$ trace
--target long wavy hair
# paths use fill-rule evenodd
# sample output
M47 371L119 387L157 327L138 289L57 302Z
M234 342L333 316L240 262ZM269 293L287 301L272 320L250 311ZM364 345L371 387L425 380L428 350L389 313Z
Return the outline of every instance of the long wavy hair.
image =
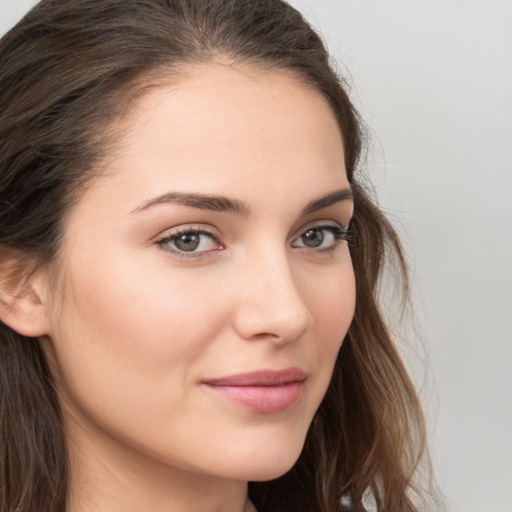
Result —
M180 68L221 58L266 69L286 70L327 99L342 132L347 172L355 197L351 252L356 280L357 305L354 318L340 352L329 389L310 427L302 454L292 469L274 481L249 483L249 495L260 512L357 512L367 510L369 500L377 512L399 512L424 510L418 501L423 492L414 484L418 465L426 454L424 421L420 403L385 323L378 303L379 285L385 262L394 261L403 292L407 292L406 266L396 233L378 208L361 172L362 124L348 96L344 80L335 73L322 40L298 12L282 0L43 0L0 40L0 274L4 280L14 271L27 275L44 265L57 265L64 217L91 180L101 172L101 165L116 141L108 127L124 116L137 97L160 80L179 79ZM69 488L68 460L58 396L38 340L22 336L0 322L0 512L65 512Z

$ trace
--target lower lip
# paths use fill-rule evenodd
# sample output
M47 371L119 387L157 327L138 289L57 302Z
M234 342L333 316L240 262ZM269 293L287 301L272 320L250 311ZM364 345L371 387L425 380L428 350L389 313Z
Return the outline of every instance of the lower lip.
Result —
M216 393L227 399L237 403L250 410L261 413L275 413L287 410L296 404L301 397L304 385L304 382L298 381L275 386L223 386L208 384L205 385Z

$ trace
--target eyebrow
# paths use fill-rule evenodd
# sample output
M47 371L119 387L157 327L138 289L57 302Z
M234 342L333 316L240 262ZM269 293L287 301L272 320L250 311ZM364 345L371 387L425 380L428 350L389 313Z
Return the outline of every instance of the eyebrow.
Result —
M325 196L323 196L310 202L303 210L303 214L306 215L313 213L319 210L330 206L339 202L353 200L353 194L351 188L345 188L333 192Z
M130 213L134 214L146 210L156 205L168 203L174 203L202 210L232 213L238 216L248 217L251 212L251 207L242 201L221 196L193 193L169 192L147 201ZM354 198L350 188L345 188L333 192L314 200L307 204L303 211L303 215L307 215L342 201L351 200Z
M159 204L171 203L175 203L194 208L204 210L233 213L240 216L249 216L251 210L248 205L241 201L220 196L191 193L170 192L147 201L130 213L137 213Z

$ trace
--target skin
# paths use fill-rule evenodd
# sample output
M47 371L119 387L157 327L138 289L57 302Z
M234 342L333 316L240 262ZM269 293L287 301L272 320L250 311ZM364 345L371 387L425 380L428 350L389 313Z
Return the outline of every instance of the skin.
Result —
M329 384L336 357L353 316L355 304L355 283L348 245L344 240L334 240L330 231L320 231L324 239L320 248L306 247L302 235L317 224L346 228L352 215L352 200L345 199L311 213L302 211L311 201L348 187L340 130L324 98L287 73L214 63L198 65L179 78L146 93L122 122L121 144L108 161L105 174L94 182L69 214L60 259L62 293L56 294L48 282L42 295L49 327L40 340L50 362L62 404L72 463L71 512L193 512L242 512L246 498L247 481L273 479L288 471L299 456L309 426ZM262 369L279 369L299 366L307 375L300 400L290 408L276 413L259 413L209 391L201 381ZM223 196L244 203L244 212L206 210L169 201L151 201L170 192ZM169 237L179 229L208 229L215 237L201 236L200 252L179 254Z

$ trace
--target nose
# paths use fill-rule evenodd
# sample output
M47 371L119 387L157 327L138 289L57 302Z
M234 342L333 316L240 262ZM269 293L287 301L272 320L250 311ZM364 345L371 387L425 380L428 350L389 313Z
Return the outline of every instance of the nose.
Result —
M244 261L238 274L235 299L236 303L234 314L233 325L239 336L247 340L271 340L277 343L286 343L300 338L311 326L313 322L313 316L302 295L287 258L285 254L276 255L268 252L267 256L260 254L249 261Z

